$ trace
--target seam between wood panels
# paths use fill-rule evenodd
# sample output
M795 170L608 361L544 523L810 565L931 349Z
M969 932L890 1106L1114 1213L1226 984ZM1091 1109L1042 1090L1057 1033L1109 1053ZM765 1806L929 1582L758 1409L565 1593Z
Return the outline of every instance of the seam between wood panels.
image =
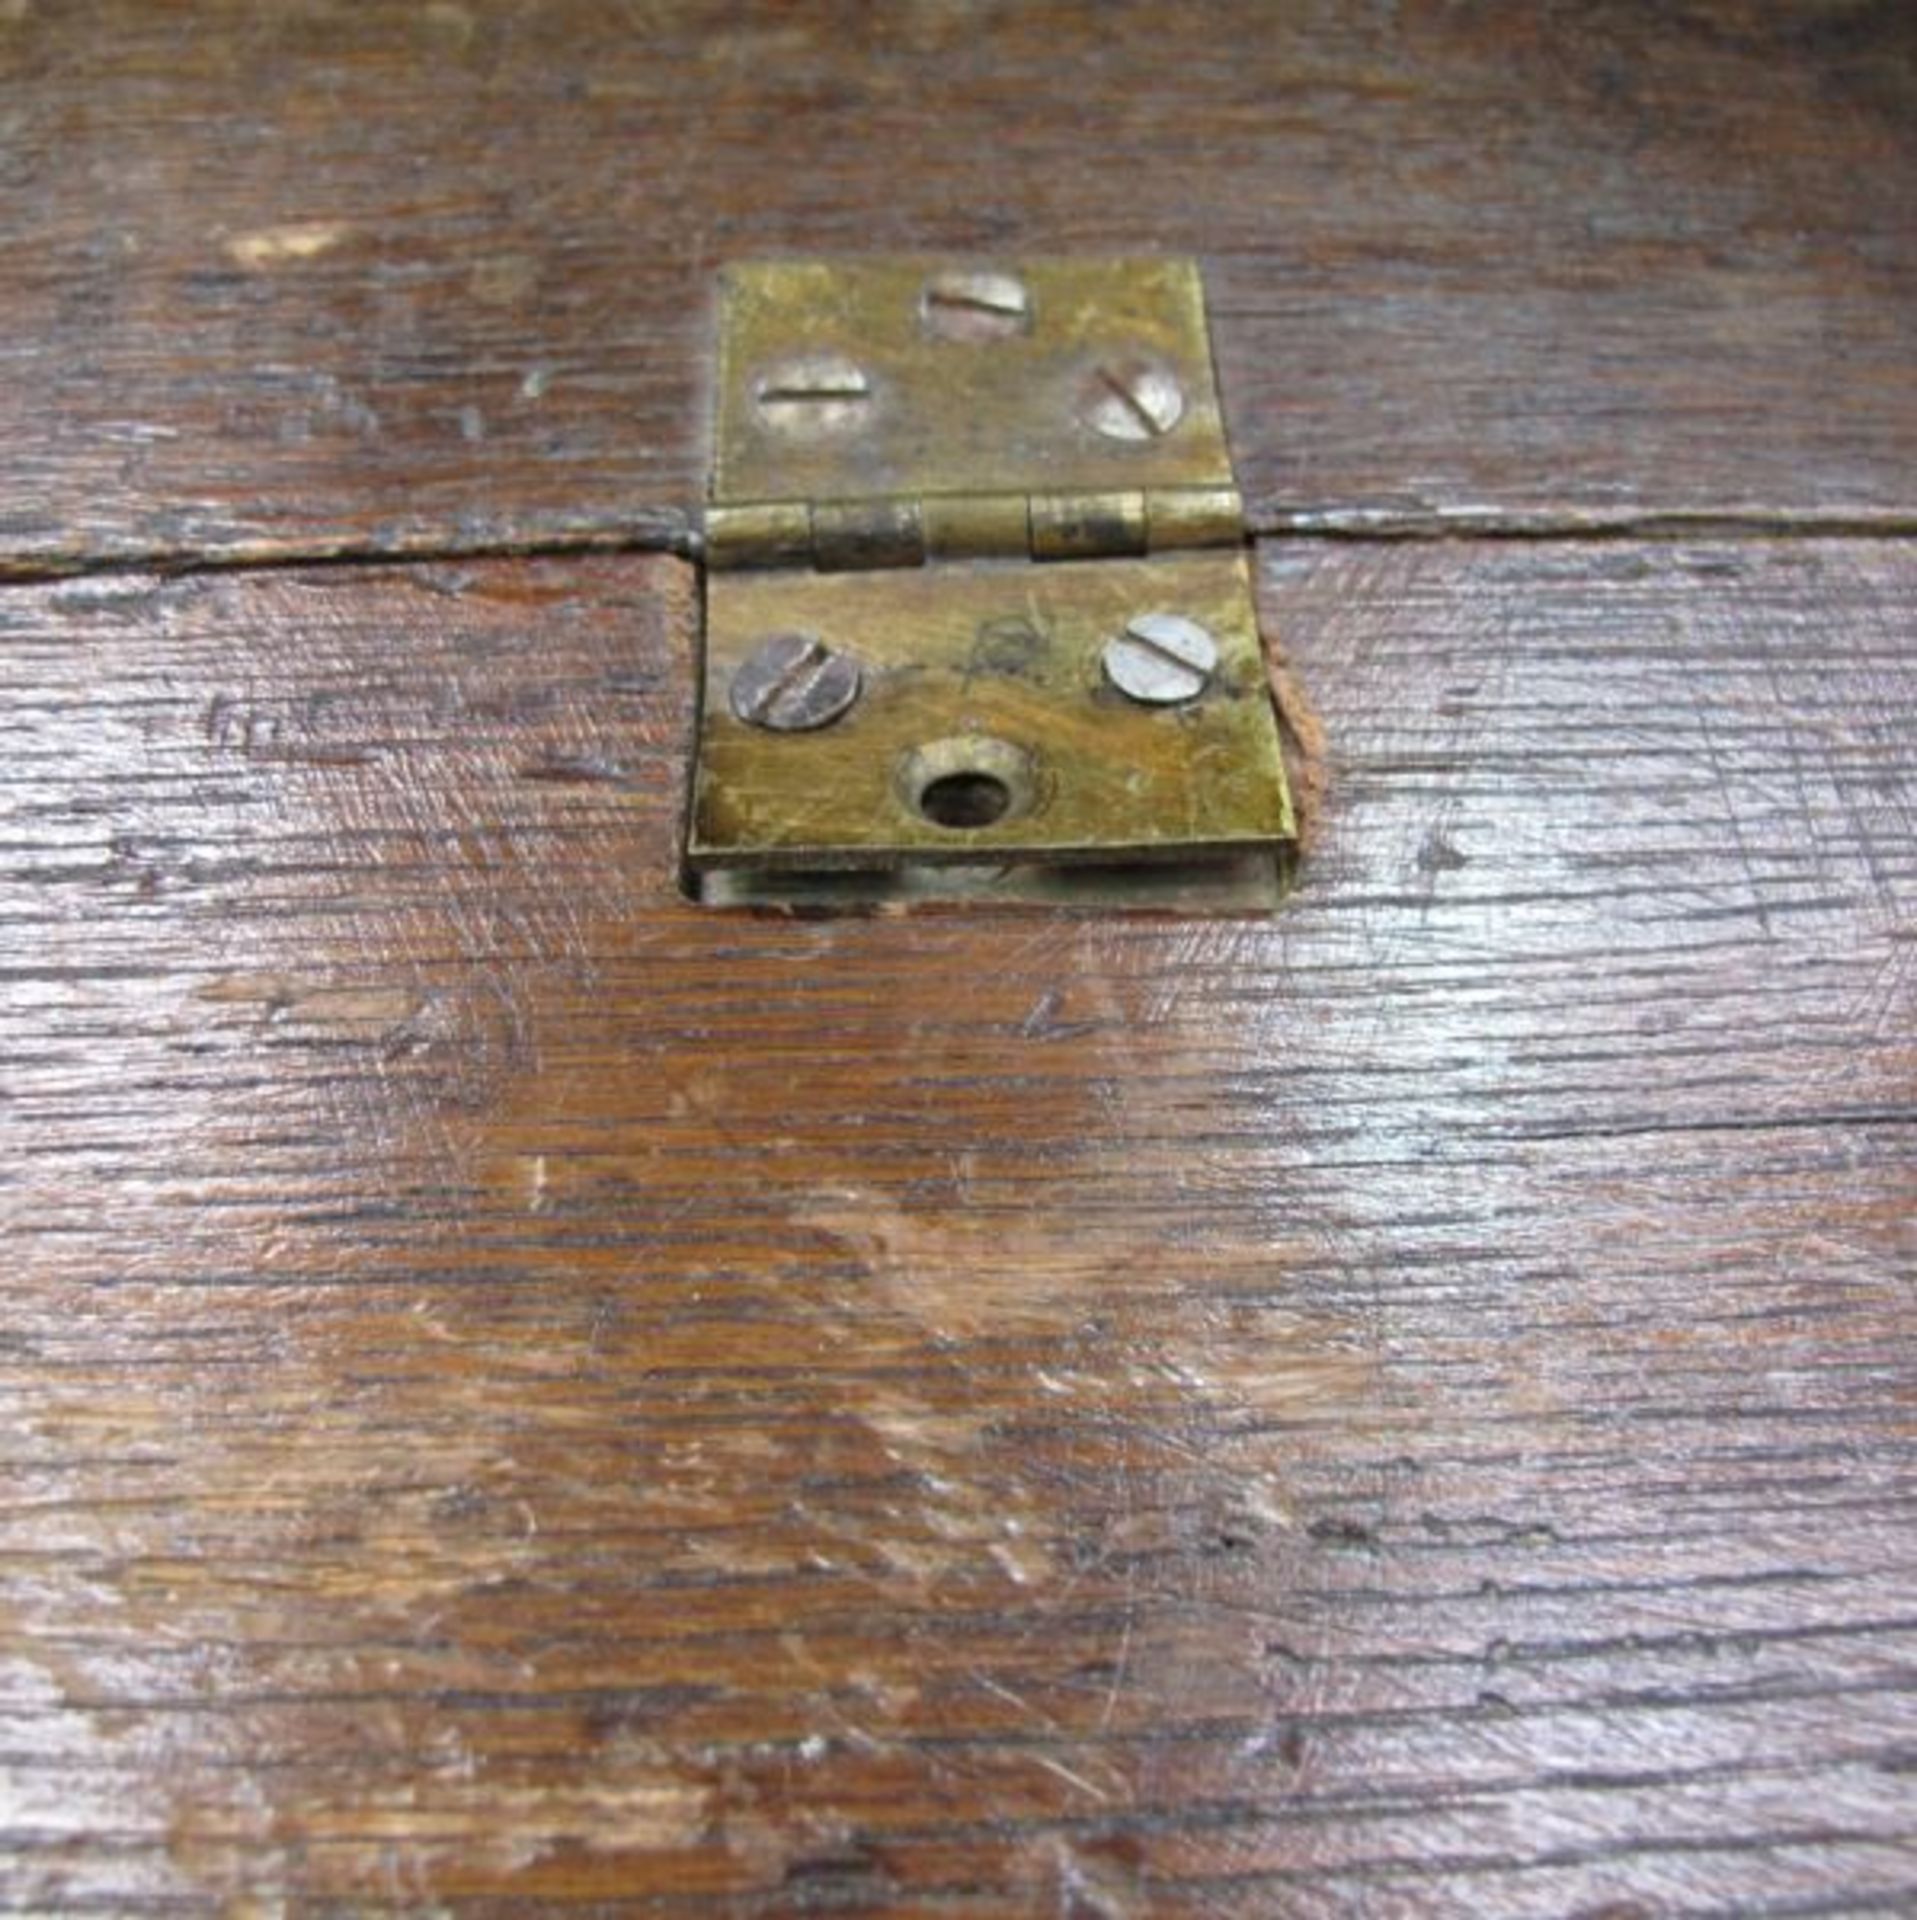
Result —
M664 554L695 562L703 558L703 538L690 515L662 515L657 523L516 539L488 538L247 547L218 550L160 547L97 553L0 555L0 586L41 584L90 576L159 573L175 576L322 567L367 567L616 554ZM1351 545L1635 543L1708 539L1729 542L1901 541L1917 538L1917 516L1802 518L1668 514L1611 520L1553 519L1388 518L1354 510L1278 517L1249 523L1246 537L1258 546L1321 542Z
M537 559L610 554L663 554L696 561L704 548L698 529L686 515L673 513L650 523L515 538L441 539L245 546L217 550L166 547L118 549L108 553L0 554L0 586L44 583L98 575L161 573L172 575L259 572L296 568L411 565L484 560Z
M1572 515L1474 514L1469 512L1381 513L1360 509L1281 511L1251 520L1249 531L1257 539L1303 538L1384 543L1430 542L1670 540L1699 538L1769 540L1848 539L1900 539L1917 536L1917 513L1901 512L1768 515L1760 512L1713 511Z

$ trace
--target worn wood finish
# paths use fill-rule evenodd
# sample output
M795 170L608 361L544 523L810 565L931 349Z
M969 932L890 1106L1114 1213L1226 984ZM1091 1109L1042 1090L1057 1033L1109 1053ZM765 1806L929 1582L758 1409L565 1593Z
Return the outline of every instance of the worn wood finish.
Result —
M1885 1911L1916 1896L1912 1359L1917 555L1900 543L1285 545L1267 556L1267 609L1336 752L1301 893L1274 921L1079 920L988 913L800 921L698 915L670 889L692 599L678 562L634 557L16 587L0 595L5 1227L0 1894L13 1905L445 1901L506 1913L537 1897L683 1911L1330 1915Z
M1910 213L1917 120L1917 14L1901 0L1527 6L1189 5L610 5L603 0L298 0L155 7L146 0L15 0L0 9L0 314L5 315L0 565L44 568L112 555L257 555L679 538L700 490L711 274L722 260L773 251L1168 249L1207 257L1230 425L1260 527L1565 526L1683 516L1910 525L1917 516L1917 250Z

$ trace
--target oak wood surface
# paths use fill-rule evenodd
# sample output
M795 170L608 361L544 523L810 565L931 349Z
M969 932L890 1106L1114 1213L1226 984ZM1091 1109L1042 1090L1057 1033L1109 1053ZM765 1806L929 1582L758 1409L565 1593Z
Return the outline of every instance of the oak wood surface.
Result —
M1196 922L991 913L807 920L701 915L671 887L695 596L681 562L625 555L16 585L0 594L0 1061L8 1306L0 1357L0 1899L18 1908L521 1911L539 1899L663 1911L1278 1915L1892 1913L1917 1898L1917 1587L1912 1398L1917 550L1896 540L1271 545L1264 592L1301 740L1330 752L1300 893L1276 919Z
M1626 525L1671 517L1906 528L1917 522L1917 234L1910 217L1917 122L1917 13L1902 0L1340 5L737 5L592 0L11 1L0 9L1 566L40 569L122 558L680 541L701 488L711 275L722 261L768 252L1174 250L1206 259L1231 428L1257 524L1382 530Z

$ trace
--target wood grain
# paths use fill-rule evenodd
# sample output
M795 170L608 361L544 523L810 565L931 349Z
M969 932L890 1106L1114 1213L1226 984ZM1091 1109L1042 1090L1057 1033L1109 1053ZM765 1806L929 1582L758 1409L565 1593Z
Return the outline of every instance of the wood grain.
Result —
M45 570L100 559L679 543L701 489L712 274L723 260L785 252L1172 250L1206 258L1232 436L1257 525L1390 531L1631 526L1669 518L1908 528L1917 522L1917 249L1910 215L1917 122L1917 13L1899 0L1717 0L1716 4L1379 5L817 4L256 0L13 0L0 11L0 313L6 316L0 566Z
M522 1910L538 1900L682 1913L917 1912L1143 1915L1890 1913L1917 1897L1912 1358L1917 554L1899 542L1282 544L1266 554L1267 610L1336 756L1301 893L1275 920L1201 923L995 914L808 920L700 915L671 887L693 592L679 562L635 556L21 585L0 593L2 1183L10 1297L0 1353L0 1898L15 1907Z

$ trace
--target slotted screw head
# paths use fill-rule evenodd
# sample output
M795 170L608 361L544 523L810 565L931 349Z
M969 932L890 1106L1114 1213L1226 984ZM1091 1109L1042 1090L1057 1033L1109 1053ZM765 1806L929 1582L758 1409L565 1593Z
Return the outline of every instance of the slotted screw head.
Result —
M864 370L847 356L830 350L792 356L762 371L754 383L754 398L760 418L770 426L799 435L840 431L862 424L869 416L873 401L871 382Z
M1160 360L1146 354L1112 355L1096 360L1081 383L1078 414L1083 423L1104 437L1123 442L1140 442L1159 438L1173 430L1185 414L1186 400L1183 386L1173 369Z
M927 334L946 340L972 342L1005 338L1024 331L1030 326L1031 302L1029 290L1018 277L1001 271L960 269L937 273L926 284L920 299L920 320Z
M1198 622L1171 612L1155 611L1139 615L1105 645L1102 664L1109 679L1126 696L1145 704L1166 705L1190 700L1205 692L1218 665L1218 646L1212 633Z
M807 731L825 726L841 717L858 699L863 675L856 660L827 646L818 636L797 631L770 635L735 671L728 690L732 712L743 722L777 732Z

